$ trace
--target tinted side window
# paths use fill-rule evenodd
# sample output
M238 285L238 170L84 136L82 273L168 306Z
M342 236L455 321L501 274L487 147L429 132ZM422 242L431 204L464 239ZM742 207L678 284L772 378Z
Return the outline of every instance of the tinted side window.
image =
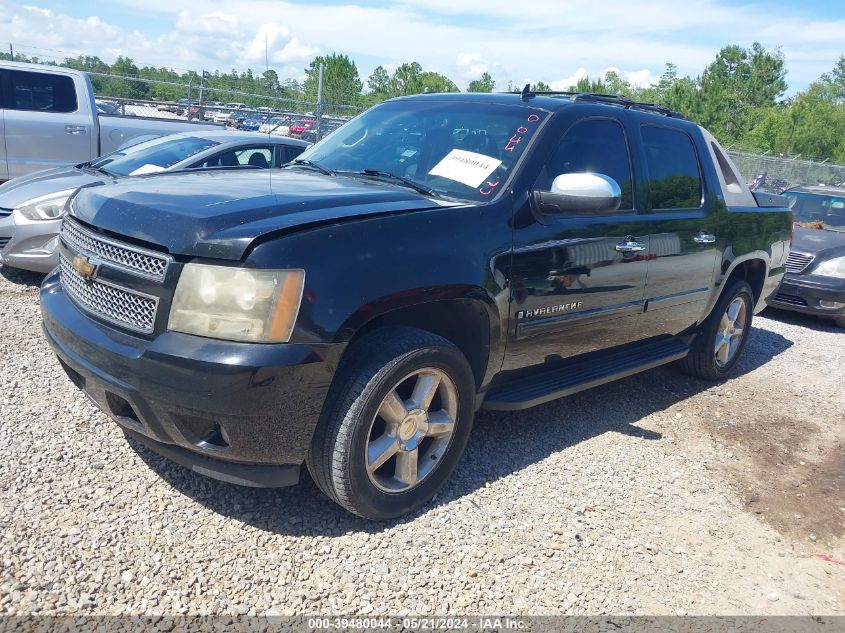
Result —
M550 190L553 179L561 174L588 172L602 174L615 180L620 187L622 194L620 209L624 210L633 209L632 178L627 141L623 128L617 121L606 119L589 119L577 123L568 130L556 151L546 165L537 182L537 189L546 191Z
M285 163L293 161L297 157L303 152L305 148L301 147L291 146L285 146L283 150L284 152L284 161Z
M271 160L272 156L270 147L254 147L240 150L235 149L226 151L211 157L194 167L237 167L247 165L260 168L267 168L271 166Z
M702 203L702 184L697 157L691 138L683 131L662 127L643 125L642 136L649 175L651 209L678 209L699 208Z
M9 70L10 92L7 98L9 108L18 110L66 113L76 111L78 106L73 81L69 76L14 70Z

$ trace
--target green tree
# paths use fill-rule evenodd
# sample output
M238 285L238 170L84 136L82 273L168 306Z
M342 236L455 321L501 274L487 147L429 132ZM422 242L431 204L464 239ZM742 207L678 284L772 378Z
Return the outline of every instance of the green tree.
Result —
M388 72L383 66L379 65L373 71L367 81L367 85L370 92L377 95L382 95L382 99L389 94L390 86L390 76Z
M677 69L676 65L668 61L665 65L664 70L655 88L655 95L659 100L666 96L678 80L677 73Z
M535 92L551 92L551 87L543 81L539 81L531 86L531 90Z
M108 96L132 98L145 98L149 96L150 88L150 84L139 81L134 81L123 78L136 77L140 77L140 71L131 58L119 56L109 69L110 74L119 76L122 78L111 78L106 80L101 88Z
M745 140L747 145L756 150L788 155L801 155L804 159L827 160L845 164L845 105L838 103L838 92L836 86L824 78L812 84L807 91L798 94L789 104L773 107L767 110Z
M417 62L409 62L401 65L395 70L390 83L390 95L397 96L417 94L423 91L420 82L420 76L422 73L422 66Z
M606 91L610 94L632 96L633 92L631 84L620 76L615 70L608 70L605 74L603 81Z
M431 71L424 71L418 76L418 81L421 92L438 93L445 93L460 92L458 86L449 78L439 73Z
M278 75L275 70L269 69L261 74L260 84L263 90L271 94L281 92L281 86Z
M479 80L475 80L471 81L468 87L468 92L489 93L493 91L495 87L495 82L488 72L484 72Z
M304 85L305 99L309 101L317 101L319 70L321 64L325 64L323 83L323 102L329 104L357 104L360 100L362 85L355 62L345 55L334 53L329 55L316 57L305 71L307 76Z
M752 129L758 120L761 109L773 107L786 90L784 59L781 51L768 52L756 41L749 50L735 45L724 47L704 72L698 82L701 90L703 124L710 129L720 140L737 142Z

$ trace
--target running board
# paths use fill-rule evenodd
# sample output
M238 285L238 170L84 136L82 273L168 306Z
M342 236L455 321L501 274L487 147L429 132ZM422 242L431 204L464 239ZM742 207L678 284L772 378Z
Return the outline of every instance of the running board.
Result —
M506 411L522 410L644 371L686 357L690 348L682 341L675 338L648 343L637 347L580 360L574 359L569 363L557 368L510 380L489 392L482 406L483 409Z

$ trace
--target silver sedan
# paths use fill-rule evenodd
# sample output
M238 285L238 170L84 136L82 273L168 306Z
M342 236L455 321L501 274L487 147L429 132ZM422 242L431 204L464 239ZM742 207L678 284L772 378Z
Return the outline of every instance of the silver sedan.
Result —
M263 134L231 131L209 132L196 131L171 135L145 141L83 164L52 169L16 178L0 186L0 263L6 266L41 272L49 272L59 263L56 251L59 230L67 201L80 187L97 186L125 178L186 169L224 169L277 167L291 161L310 144L305 141Z

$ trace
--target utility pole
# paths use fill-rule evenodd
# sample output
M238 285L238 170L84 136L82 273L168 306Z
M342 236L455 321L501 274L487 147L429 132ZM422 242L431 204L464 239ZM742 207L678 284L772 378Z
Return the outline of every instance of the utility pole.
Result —
M316 132L315 137L316 141L321 140L322 134L322 120L324 103L323 105L323 87L325 64L321 64L319 68L318 80L316 122Z
M13 45L10 41L9 47L10 49L10 61L14 61L14 56Z

